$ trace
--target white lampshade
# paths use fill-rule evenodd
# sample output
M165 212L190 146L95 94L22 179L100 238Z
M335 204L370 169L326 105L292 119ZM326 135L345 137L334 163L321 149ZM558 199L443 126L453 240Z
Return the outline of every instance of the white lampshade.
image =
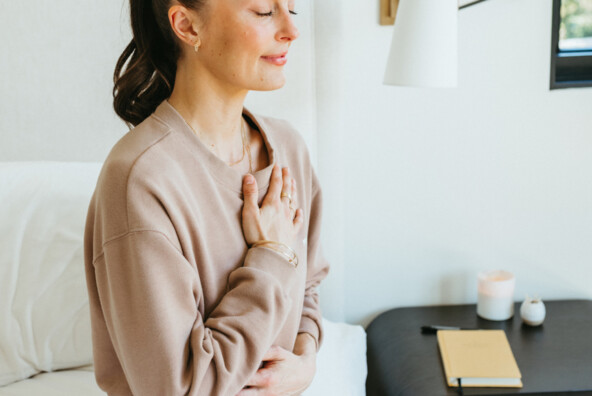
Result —
M394 28L390 52L384 79L384 84L405 86L428 87L457 87L457 40L458 0L400 0Z

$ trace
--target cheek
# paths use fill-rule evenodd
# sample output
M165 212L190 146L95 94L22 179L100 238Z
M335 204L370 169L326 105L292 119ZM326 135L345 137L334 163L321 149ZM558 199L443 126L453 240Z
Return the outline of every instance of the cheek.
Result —
M251 63L262 55L259 36L248 30L242 30L233 32L227 31L219 42L212 50L219 59L224 58L224 62L230 62L225 66L238 66L242 64L246 67L245 63Z
M258 57L262 55L269 49L270 41L270 37L266 30L262 29L251 28L249 29L243 29L241 36L241 43L239 44L244 50L249 52L251 56Z

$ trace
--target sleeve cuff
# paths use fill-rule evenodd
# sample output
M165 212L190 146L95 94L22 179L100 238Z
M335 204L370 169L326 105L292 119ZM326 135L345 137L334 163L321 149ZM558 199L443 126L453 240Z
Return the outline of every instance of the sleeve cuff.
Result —
M316 345L317 352L319 351L322 341L322 332L317 322L310 318L303 315L299 328L298 333L307 333L311 335L315 341Z

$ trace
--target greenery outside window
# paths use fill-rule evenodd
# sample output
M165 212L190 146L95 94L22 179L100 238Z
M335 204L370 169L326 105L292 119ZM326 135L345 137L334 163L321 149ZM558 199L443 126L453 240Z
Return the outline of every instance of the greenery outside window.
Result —
M592 0L553 0L553 18L551 64L551 74L550 89L578 87L592 87Z

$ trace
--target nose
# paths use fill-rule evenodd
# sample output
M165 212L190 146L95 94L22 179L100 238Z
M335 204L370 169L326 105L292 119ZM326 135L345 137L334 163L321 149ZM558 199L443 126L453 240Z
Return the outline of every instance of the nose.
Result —
M300 34L294 22L292 16L287 9L283 14L281 21L281 25L276 35L277 41L290 42L298 38Z

